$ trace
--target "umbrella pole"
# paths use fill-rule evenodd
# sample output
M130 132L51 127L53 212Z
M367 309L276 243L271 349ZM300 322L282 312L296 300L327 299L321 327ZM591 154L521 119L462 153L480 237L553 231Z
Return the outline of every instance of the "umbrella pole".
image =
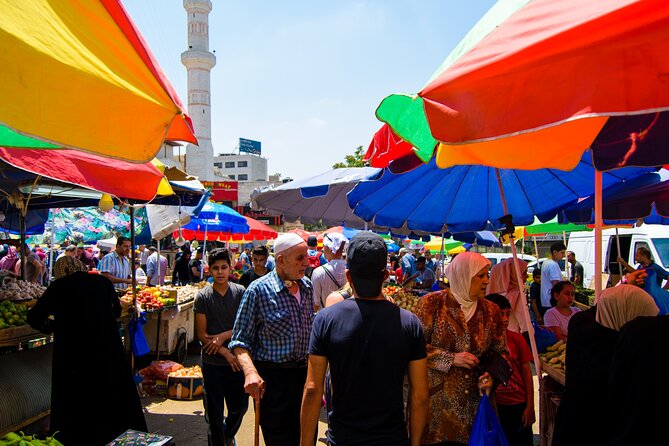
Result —
M565 258L565 275L568 280L571 276L571 266L567 260ZM563 242L566 247L567 245L566 231L562 231L563 238Z
M533 240L534 248L537 259L538 260L540 259L537 245L536 236L532 236Z
M597 303L602 290L602 207L602 172L595 169L595 303Z
M132 294L133 298L132 303L132 309L135 310L136 308L137 291L136 288L136 274L134 266L135 257L136 253L135 248L135 236L134 213L134 206L130 205L129 207L130 223L131 257L130 261ZM131 368L134 373L134 358L134 353L132 347L132 341L128 335L129 341L131 345L130 349L131 359ZM130 333L128 330L128 334Z
M206 248L207 236L208 224L205 220L205 228L203 246L203 264L205 263L206 255ZM203 278L204 272L204 265L201 266L200 276L200 280L204 279Z
M53 249L55 238L55 212L53 212L51 221L52 231L50 242L49 257L49 280L51 280L53 276Z
M523 311L531 346L532 353L538 378L539 387L542 387L541 372L541 364L536 343L533 326L531 322L524 284L520 272L520 270L515 243L513 239L514 234L510 234L512 241L511 245L513 256L514 268L521 299L522 299ZM495 169L499 187L501 200L503 205L504 215L508 215L508 208L499 169Z
M445 253L445 233L442 233L442 240L440 253L440 257L441 267L440 276L443 280L444 277L445 265L445 259L444 261Z
M621 252L619 234L618 228L617 227L615 228L616 234L617 254L617 258L621 256ZM618 261L620 279L622 279L623 275L623 271L622 264Z
M21 255L19 260L21 263L21 279L26 282L26 261L28 254L28 252L25 247L26 243L26 236L25 213L22 207L19 211L20 237L20 247L19 251Z
M158 280L157 285L161 285L163 284L161 278L162 280L161 257L161 245L160 240L156 240L157 242L157 258L158 276Z

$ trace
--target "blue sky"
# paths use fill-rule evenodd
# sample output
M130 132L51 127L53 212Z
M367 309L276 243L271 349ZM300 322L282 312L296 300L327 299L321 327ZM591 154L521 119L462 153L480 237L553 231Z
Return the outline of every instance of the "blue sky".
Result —
M495 2L491 0L424 0L314 1L288 0L277 2L265 0L228 1L214 0L210 19L210 49L215 50L217 63L212 72L212 139L215 154L232 152L240 137L262 141L263 155L269 158L269 171L296 179L326 171L361 144L366 149L373 134L382 125L374 116L375 108L386 95L396 92L414 93L420 89L463 36ZM123 0L124 5L140 30L183 102L187 104L187 75L179 56L187 47L186 13L180 0Z

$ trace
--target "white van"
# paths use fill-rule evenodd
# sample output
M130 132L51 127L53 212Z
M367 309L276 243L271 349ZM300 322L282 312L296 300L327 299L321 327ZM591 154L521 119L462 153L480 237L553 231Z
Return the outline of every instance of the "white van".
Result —
M491 267L505 260L513 257L513 253L481 253L481 255L487 258L491 263ZM531 255L523 254L518 253L518 258L523 260L527 262L528 264L532 262L536 262L537 258Z
M669 269L669 226L659 225L643 225L637 228L618 228L620 247L620 256L636 269L638 265L635 260L635 253L638 248L643 246L649 249L652 255L652 259L660 266ZM584 269L584 285L588 286L594 276L595 270L595 232L572 232L569 237L567 250L575 253L576 261L580 262ZM617 283L620 274L617 260L618 252L615 228L603 230L602 259L603 272L612 275L612 283Z

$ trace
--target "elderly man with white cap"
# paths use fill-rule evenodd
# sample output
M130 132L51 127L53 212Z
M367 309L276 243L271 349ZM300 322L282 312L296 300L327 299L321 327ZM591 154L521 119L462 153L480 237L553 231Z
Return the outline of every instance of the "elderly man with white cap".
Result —
M251 283L242 298L237 314L229 347L236 355L245 375L245 391L257 400L261 398L260 424L266 446L296 446L300 444L300 410L303 389L306 381L307 365L307 351L313 319L314 302L312 283L303 276L308 265L306 242L296 234L288 233L278 237L274 244L276 266L274 270Z
M338 290L346 284L345 270L346 272L346 262L342 257L348 243L348 239L343 234L337 233L326 233L323 237L323 253L328 263L317 268L313 272L311 279L313 285L316 310L324 308L327 297L334 291Z

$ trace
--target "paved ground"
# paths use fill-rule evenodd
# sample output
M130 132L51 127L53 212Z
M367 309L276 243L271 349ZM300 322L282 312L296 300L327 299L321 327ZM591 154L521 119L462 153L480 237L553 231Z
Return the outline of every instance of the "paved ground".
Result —
M177 446L207 446L207 426L204 416L204 410L202 400L188 401L180 401L167 399L159 397L148 397L142 399L149 431L174 437ZM252 446L254 437L254 409L250 407L243 421L242 426L236 438L238 446ZM319 438L324 438L326 425L322 420L319 424ZM264 444L261 433L261 444Z
M147 423L150 432L172 436L177 446L207 446L207 425L204 416L203 400L185 401L174 400L153 396L142 398ZM245 416L240 430L237 436L237 445L242 446L252 446L254 435L254 411L251 399L249 409ZM319 424L319 439L324 438L327 425L325 421L325 415L323 410ZM539 406L538 395L538 385L536 375L534 379L535 391L535 408L537 419ZM533 426L535 437L535 444L539 444L538 429L538 420ZM189 355L186 365L197 363L198 357L194 355ZM263 443L261 432L261 445ZM318 444L324 444L323 440Z

